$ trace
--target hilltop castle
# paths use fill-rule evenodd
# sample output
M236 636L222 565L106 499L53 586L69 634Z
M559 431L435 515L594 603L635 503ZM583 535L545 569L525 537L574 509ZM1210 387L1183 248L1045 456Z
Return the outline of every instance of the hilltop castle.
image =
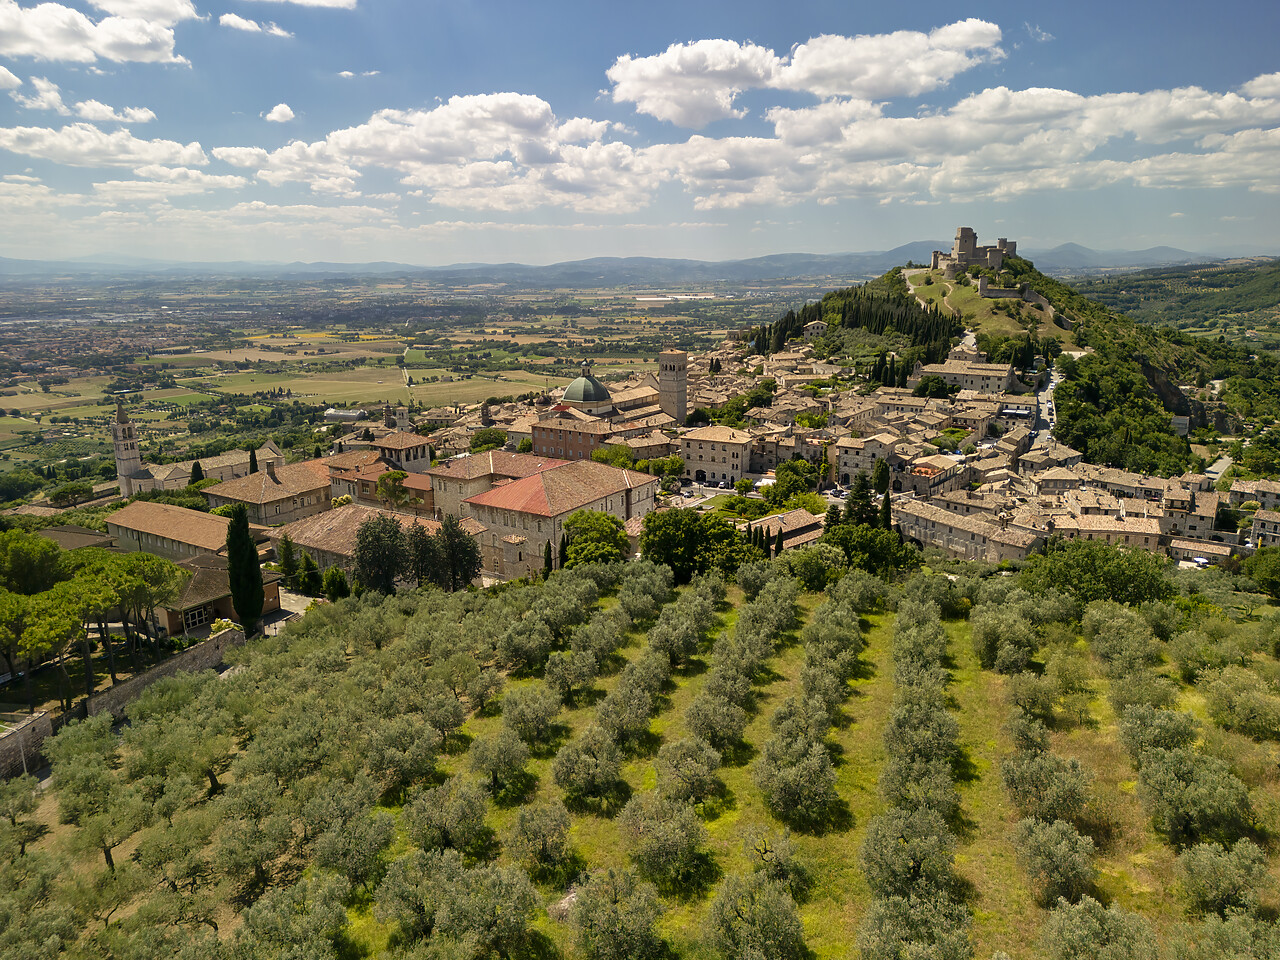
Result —
M978 265L998 271L1002 266L1004 256L1016 256L1016 241L1009 241L1005 238L999 238L995 246L977 246L977 234L971 227L963 226L957 229L955 240L950 254L935 250L932 255L931 269L943 269L945 278L950 279L971 265Z

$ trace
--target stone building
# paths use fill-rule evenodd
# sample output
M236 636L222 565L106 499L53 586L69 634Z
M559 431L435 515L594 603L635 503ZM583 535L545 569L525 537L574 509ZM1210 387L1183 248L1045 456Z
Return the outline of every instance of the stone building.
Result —
M278 525L327 510L331 507L331 484L328 465L322 460L313 460L277 467L271 461L256 473L212 486L203 490L211 509L240 502L247 507L250 522L265 525Z
M1007 527L972 516L956 514L919 500L901 499L893 502L892 515L903 536L916 541L927 547L932 546L964 559L991 562L1026 558L1041 542L1041 538L1025 531Z
M439 462L426 472L432 478L432 493L436 516L440 518L446 515L464 516L463 500L487 491L502 483L518 480L564 464L569 461L549 457L494 450Z
M229 518L157 502L133 501L106 518L107 533L115 539L117 548L126 551L141 551L176 561L183 561L199 555L224 555ZM250 530L258 544L264 544L267 538L265 527L251 523Z
M655 504L659 483L658 478L628 470L621 470L588 460L557 464L467 498L462 505L463 513L481 523L486 531L479 537L485 573L504 581L544 570L544 551L550 542L553 556L557 555L564 522L573 512L584 509L609 513L625 523L648 514Z
M695 429L681 436L681 452L684 463L684 475L700 483L726 481L731 485L741 478L749 469L753 438L751 434L728 427L716 425Z

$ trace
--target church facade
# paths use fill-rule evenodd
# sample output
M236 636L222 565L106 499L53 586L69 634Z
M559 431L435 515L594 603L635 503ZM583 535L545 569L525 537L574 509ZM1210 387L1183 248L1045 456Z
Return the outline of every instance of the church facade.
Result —
M113 444L120 492L125 497L152 490L178 490L190 485L194 460L165 464L150 464L142 461L137 439L136 428L122 405L118 403L115 419L112 425ZM201 458L199 462L205 479L229 480L250 475L250 452L242 450L234 450L217 456ZM274 469L284 466L284 455L272 441L268 440L256 453L258 468L264 470L269 463Z

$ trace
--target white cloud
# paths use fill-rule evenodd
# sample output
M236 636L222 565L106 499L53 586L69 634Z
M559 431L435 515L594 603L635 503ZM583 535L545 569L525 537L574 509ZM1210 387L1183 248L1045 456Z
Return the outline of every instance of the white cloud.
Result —
M1280 72L1259 76L1241 86L1241 91L1247 96L1251 97L1272 98L1280 98Z
M358 0L256 0L256 2L271 2L288 3L300 6L323 8L344 9L351 10L357 7Z
M227 13L219 16L219 25L246 32L262 33L285 38L292 38L293 34L273 22L263 23L241 17L232 13Z
M107 134L90 123L73 123L58 129L35 127L0 128L0 148L17 154L49 160L71 166L136 167L145 164L200 166L207 164L208 159L198 142L183 144L168 140L140 140L124 129Z
M612 98L615 103L632 102L638 111L685 127L700 128L715 120L743 116L745 112L734 107L734 99L742 90L769 85L778 73L781 62L772 50L753 44L720 39L708 39L687 43L672 44L663 54L646 57L620 56L607 72L608 79L613 82Z
M972 18L925 32L899 31L888 34L854 37L822 35L796 47L788 63L779 72L776 85L781 88L808 92L823 97L841 96L874 99L921 95L946 85L953 77L978 65L1003 58L1000 27Z
M169 27L184 20L197 18L198 14L190 0L90 0L93 6L117 17L139 19Z
M22 80L6 68L0 65L0 90L12 90L22 86Z
M46 78L32 77L31 83L35 90L34 95L28 96L12 91L10 95L14 100L26 109L50 110L65 116L71 113L70 109L63 103L59 86Z
M356 76L356 74L349 70L343 70L345 71L340 71L337 75L342 78L348 79Z
M955 76L978 65L1003 58L999 26L972 18L924 32L908 31L866 36L821 35L796 46L788 57L779 57L772 49L716 38L672 45L662 54L645 57L620 56L606 74L614 84L611 95L614 102L632 102L638 111L685 127L700 128L715 120L744 116L745 111L735 106L736 96L751 88L775 88L806 92L823 98L844 97L866 100L919 95L946 85Z
M171 197L206 193L214 189L234 189L244 187L248 182L246 178L234 175L213 175L186 167L168 167L149 163L138 168L133 172L144 180L116 180L94 183L94 190L97 197L111 203L165 200Z
M1049 42L1055 39L1054 36L1036 25L1024 21L1024 27L1029 37L1035 42L1040 43Z
M377 70L367 70L359 73L349 70L344 70L337 73L337 76L345 79L349 79L357 77L371 77L378 76L381 71Z
M174 33L172 27L163 22L130 17L109 16L96 23L81 12L58 3L46 2L30 8L21 8L15 0L0 0L0 55L48 60L91 63L100 58L117 62L188 63L174 52Z
M285 123L291 121L295 118L295 114L286 103L279 103L263 116L268 122Z
M118 111L107 105L93 99L85 101L77 102L75 108L77 115L83 119L95 122L138 123L147 123L157 118L154 112L148 108L128 107Z

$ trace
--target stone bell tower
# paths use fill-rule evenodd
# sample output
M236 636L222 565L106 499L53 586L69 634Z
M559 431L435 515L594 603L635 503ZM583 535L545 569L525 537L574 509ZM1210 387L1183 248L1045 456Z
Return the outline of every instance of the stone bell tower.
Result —
M142 470L142 463L135 432L135 428L124 409L122 403L118 402L116 414L112 429L114 453L121 494L127 497L136 492L131 478Z
M687 395L688 387L687 368L688 356L686 351L673 348L662 351L659 355L659 403L662 411L675 419L677 425L684 425L687 415Z

